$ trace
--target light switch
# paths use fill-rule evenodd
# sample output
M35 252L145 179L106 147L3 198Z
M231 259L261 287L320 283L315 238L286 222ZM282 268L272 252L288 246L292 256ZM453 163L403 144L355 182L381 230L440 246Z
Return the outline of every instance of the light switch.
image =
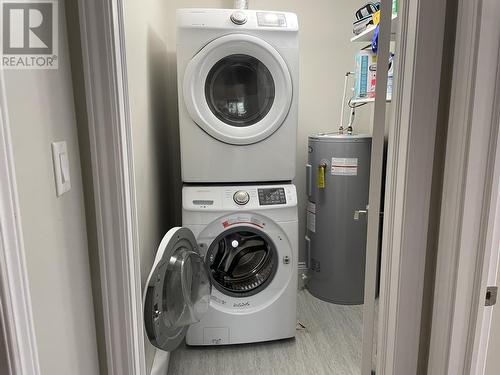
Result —
M69 170L69 162L68 158L67 153L60 153L59 156L61 168L61 180L63 184L70 181Z
M52 151L54 171L56 186L56 192L57 196L60 196L71 189L69 162L66 141L60 142L52 142Z

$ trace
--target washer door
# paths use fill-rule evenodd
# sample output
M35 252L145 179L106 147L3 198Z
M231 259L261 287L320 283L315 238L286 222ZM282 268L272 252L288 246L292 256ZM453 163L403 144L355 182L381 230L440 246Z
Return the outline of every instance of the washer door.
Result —
M225 143L240 145L256 143L270 136L280 127L288 114L293 97L291 76L285 62L278 52L268 43L256 37L243 34L231 34L219 38L209 43L195 55L186 68L183 87L185 103L190 116L202 129L213 137Z
M198 322L208 309L211 291L210 277L206 265L198 253L198 249L194 234L188 228L172 228L161 241L152 270L148 278L144 295L144 318L145 328L148 338L153 345L161 350L170 351L174 350L182 341L190 324Z
M278 263L278 254L275 245L266 233L253 227L240 226L225 231L218 236L209 247L205 258L210 271L210 275L213 285L224 294L236 297L246 297L257 294L268 286L276 274Z

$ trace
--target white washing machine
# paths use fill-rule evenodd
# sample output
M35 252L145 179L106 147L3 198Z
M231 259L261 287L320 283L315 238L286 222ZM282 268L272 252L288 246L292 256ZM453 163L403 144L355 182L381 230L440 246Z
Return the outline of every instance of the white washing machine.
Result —
M151 342L160 349L170 351L176 348L186 336L187 345L218 345L247 343L295 337L296 319L298 243L297 197L294 185L260 185L256 186L188 186L183 188L183 228L172 228L162 240L144 294L144 316L146 333Z
M290 181L295 177L295 169L298 93L298 20L294 13L247 10L223 9L182 9L177 11L177 62L182 178L184 182L200 183Z

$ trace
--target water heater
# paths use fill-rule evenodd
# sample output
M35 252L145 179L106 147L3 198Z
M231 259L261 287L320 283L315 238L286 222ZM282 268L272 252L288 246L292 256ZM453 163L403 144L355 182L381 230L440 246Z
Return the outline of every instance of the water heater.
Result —
M308 157L306 187L308 197L307 214L306 248L308 260L309 272L307 287L311 294L323 300L339 304L362 304L364 299L364 284L367 226L367 210L369 191L371 144L371 135L321 134L308 137Z

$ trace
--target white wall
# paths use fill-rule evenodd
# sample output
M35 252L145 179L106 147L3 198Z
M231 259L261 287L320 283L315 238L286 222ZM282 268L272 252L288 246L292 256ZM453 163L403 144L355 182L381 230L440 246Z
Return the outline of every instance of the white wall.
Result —
M177 93L173 94L168 91L168 73L166 37L168 28L167 9L168 1L154 0L126 0L124 4L126 55L127 62L128 84L132 129L138 217L142 285L144 288L146 279L150 271L160 240L170 227L181 224L179 206L180 198L180 170L178 142L169 141L178 139L178 123L170 124L167 104L171 101L176 102ZM155 350L146 338L146 360L149 373L151 367ZM177 185L176 190L171 187L172 183Z
M33 306L35 330L42 374L59 375L75 374L90 375L99 373L96 345L96 337L91 289L81 174L71 78L64 8L66 2L59 0L59 70L5 71L6 86L17 181L19 190L20 205L30 289ZM72 189L60 198L56 198L51 151L51 141L67 140L71 173Z
M295 182L299 196L299 228L300 259L304 260L305 210L306 205L305 184L305 166L307 159L307 135L319 132L335 131L338 129L345 72L354 70L354 55L359 51L360 45L348 42L352 35L352 23L355 11L367 1L363 0L342 1L322 0L313 1L295 0L250 0L250 9L278 10L296 12L299 18L300 60L299 113L297 169ZM169 0L167 4L165 21L167 30L170 75L172 84L169 88L168 103L170 116L177 116L177 101L173 99L177 96L177 88L175 82L175 46L175 10L179 8L204 7L232 8L234 2L230 0ZM371 133L371 104L357 110L356 132Z

